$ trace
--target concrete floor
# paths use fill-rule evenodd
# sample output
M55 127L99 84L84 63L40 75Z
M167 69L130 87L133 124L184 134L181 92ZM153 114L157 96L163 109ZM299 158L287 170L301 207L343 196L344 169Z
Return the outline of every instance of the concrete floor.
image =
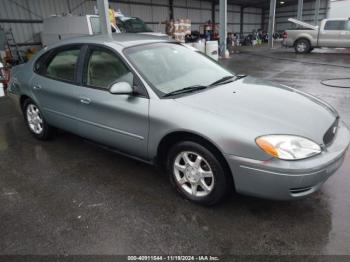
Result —
M175 193L165 176L151 166L108 152L73 135L62 132L52 142L39 142L33 139L25 127L22 118L13 109L6 98L0 98L0 254L174 254L350 254L350 203L349 199L350 177L350 152L339 171L323 186L321 191L304 200L293 202L275 202L243 196L234 195L218 206L209 208L200 207L184 200ZM317 51L309 55L296 55L290 50L267 51L263 49L253 49L236 55L222 63L237 72L277 81L311 93L329 102L339 111L346 123L350 126L350 89L338 89L320 85L320 79L350 76L350 55L341 51Z

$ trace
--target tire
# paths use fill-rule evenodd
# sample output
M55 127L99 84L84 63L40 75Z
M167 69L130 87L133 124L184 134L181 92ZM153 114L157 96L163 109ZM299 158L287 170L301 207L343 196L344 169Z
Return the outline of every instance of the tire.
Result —
M27 99L23 104L23 114L27 128L34 137L40 140L48 140L52 138L54 132L54 128L47 124L39 108L31 99Z
M294 46L295 48L295 52L298 53L310 53L311 51L311 46L310 42L306 39L300 39L296 41Z
M217 157L207 148L198 143L190 141L185 141L177 144L172 147L167 155L166 170L172 184L179 193L185 198L195 203L207 206L218 204L229 191L229 188L232 184L228 174L225 171L224 167Z

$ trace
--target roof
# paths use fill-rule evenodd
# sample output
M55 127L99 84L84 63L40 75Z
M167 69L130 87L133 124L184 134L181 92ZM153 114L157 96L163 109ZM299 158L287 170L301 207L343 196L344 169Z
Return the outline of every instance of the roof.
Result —
M122 47L127 47L145 44L163 42L169 42L170 40L166 37L149 35L147 34L125 33L113 33L112 36L106 35L102 35L84 36L72 38L60 41L48 47L50 48L63 45L79 43L81 44L88 43L101 44L112 43L120 45Z

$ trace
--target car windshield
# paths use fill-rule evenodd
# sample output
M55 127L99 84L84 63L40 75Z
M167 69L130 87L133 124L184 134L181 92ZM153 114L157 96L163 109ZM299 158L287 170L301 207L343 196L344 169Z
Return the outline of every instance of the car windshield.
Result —
M132 33L151 32L153 31L141 20L141 19L133 17L118 17L117 20L117 24L119 28L122 32Z
M161 96L192 86L208 86L221 79L228 76L233 76L233 74L209 58L182 45L173 43L159 43L157 44L143 45L126 49L125 53L130 61L138 70L149 84L156 90L157 94Z

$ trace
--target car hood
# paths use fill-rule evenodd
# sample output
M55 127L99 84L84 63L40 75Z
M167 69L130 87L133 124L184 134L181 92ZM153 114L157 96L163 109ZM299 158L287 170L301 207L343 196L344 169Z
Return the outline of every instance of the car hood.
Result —
M323 144L323 137L326 132L332 125L338 116L337 111L324 102L312 96L286 86L280 85L250 77L246 77L227 84L222 85L197 93L192 94L175 99L178 102L201 111L205 111L222 119L231 123L231 126L236 126L248 131L254 137L271 134L285 134L296 135L306 137L320 144Z

